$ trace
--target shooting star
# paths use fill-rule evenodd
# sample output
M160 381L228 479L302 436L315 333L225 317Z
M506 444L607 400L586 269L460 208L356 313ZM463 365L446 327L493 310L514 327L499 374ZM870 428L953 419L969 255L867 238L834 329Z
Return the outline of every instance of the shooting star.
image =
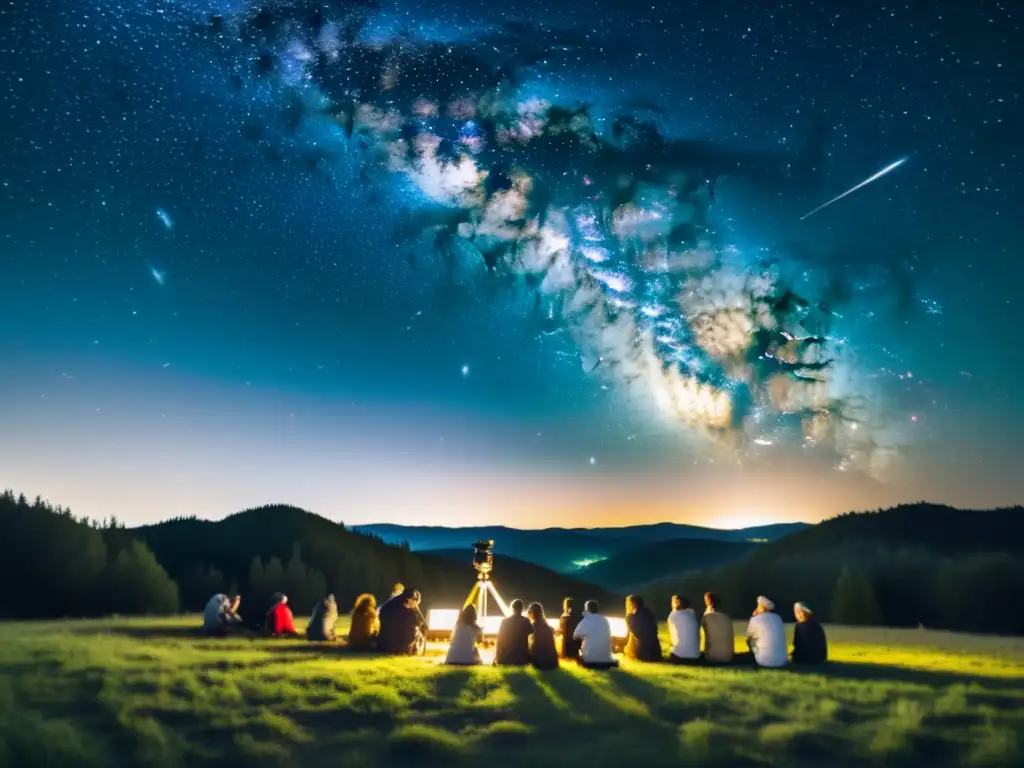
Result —
M889 165L863 181L834 198L830 200L801 217L802 221L825 208L889 173L907 161L908 158L904 157Z
M156 215L168 230L173 230L174 224L168 212L162 208L156 208Z

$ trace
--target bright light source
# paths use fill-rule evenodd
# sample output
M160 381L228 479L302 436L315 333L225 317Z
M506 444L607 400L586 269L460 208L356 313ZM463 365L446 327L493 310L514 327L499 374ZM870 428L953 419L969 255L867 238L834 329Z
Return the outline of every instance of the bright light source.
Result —
M427 616L428 630L440 632L451 632L455 627L459 617L460 611L448 609L430 609Z

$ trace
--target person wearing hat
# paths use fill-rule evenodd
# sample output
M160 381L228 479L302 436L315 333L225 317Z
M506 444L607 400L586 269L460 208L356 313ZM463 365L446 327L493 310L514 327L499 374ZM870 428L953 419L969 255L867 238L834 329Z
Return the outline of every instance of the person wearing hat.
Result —
M794 629L793 648L790 659L795 663L824 663L827 659L827 641L823 628L814 616L812 611L805 603L797 602L794 606L794 613L797 623Z
M768 598L762 595L757 598L757 606L748 624L747 641L754 663L759 667L776 668L785 666L788 661L787 644L782 619L774 610L774 603Z

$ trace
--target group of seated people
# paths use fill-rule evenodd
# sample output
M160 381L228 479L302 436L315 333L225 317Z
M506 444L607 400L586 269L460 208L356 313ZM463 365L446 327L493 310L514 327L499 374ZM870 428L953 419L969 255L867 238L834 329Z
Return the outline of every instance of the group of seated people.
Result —
M384 653L417 655L423 653L426 645L426 622L420 609L421 595L418 590L406 590L402 584L396 584L392 596L378 608L373 594L363 594L357 598L352 614L347 645L356 650L376 650ZM259 619L258 626L247 628L239 612L241 597L237 595L231 598L223 594L213 595L206 605L201 633L211 636L222 636L255 629L269 637L299 637L286 594L276 593L272 596L270 609ZM311 641L327 642L336 640L335 626L339 613L333 593L315 605L307 627L306 636Z
M748 623L746 635L747 652L734 654L733 620L721 611L721 602L717 595L709 592L704 595L705 611L699 622L688 598L676 595L672 599L672 610L667 619L671 645L668 658L671 663L692 664L703 662L713 664L740 663L772 668L782 667L791 661L797 663L824 663L827 659L827 642L824 630L807 605L801 602L794 604L795 627L792 653L787 653L787 641L781 616L775 612L775 604L765 596L758 597L756 607ZM627 598L627 625L631 622L629 603ZM660 661L660 647L656 659ZM638 660L649 660L635 655ZM703 650L700 642L703 633ZM629 644L625 652L629 656ZM630 636L634 631L630 625Z
M801 663L821 663L827 660L827 643L823 629L807 605L798 602L793 608L797 622L792 653L788 653L784 627L772 601L760 596L747 628L747 652L735 655L732 619L720 610L720 600L711 592L704 596L706 610L700 620L687 597L673 595L668 624L671 647L666 660L679 664L717 664L744 663L764 667L782 667L790 661ZM614 653L611 626L596 600L588 600L580 617L573 612L573 598L565 598L557 631L550 628L540 603L532 603L523 617L523 602L515 599L510 606L511 614L500 623L496 643L494 664L501 666L522 666L530 664L541 670L556 669L560 659L571 660L589 669L606 669L619 666ZM628 631L623 655L628 659L644 662L664 661L655 615L640 596L630 595L626 600L626 623ZM477 647L483 640L483 630L478 626L475 608L470 604L464 608L452 637L445 663L459 665L481 664Z
M821 663L827 660L827 641L823 629L805 603L794 604L796 623L792 652L788 652L784 625L771 600L761 595L746 629L747 653L735 654L732 618L722 612L719 598L713 593L704 594L705 611L699 619L688 597L674 595L667 621L671 645L666 661L678 664L719 664L744 663L776 669L789 663ZM573 598L565 598L557 630L548 624L542 604L534 602L526 610L522 600L512 600L510 614L501 621L495 645L494 664L500 666L533 666L544 671L557 668L561 658L595 670L619 666L613 650L612 628L596 600L588 600L581 615L575 614ZM427 624L420 609L421 593L396 584L390 597L378 607L373 594L359 595L353 608L348 637L349 648L395 655L422 655L425 651ZM656 618L641 596L631 594L626 600L627 635L623 656L641 662L664 661ZM474 605L464 606L451 637L445 664L474 665L482 663L479 647L485 642ZM222 636L244 627L239 614L240 597L216 594L206 604L202 632ZM310 641L334 641L338 610L334 595L329 595L314 607L306 633ZM275 637L298 637L286 595L277 592L263 620L263 633Z

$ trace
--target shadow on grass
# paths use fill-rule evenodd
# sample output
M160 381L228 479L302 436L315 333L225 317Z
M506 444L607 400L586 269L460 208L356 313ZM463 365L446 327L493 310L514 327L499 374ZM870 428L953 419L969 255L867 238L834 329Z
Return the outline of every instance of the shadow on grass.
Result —
M925 670L881 664L854 662L842 662L833 661L822 664L790 664L780 672L797 675L813 675L836 680L849 680L867 682L887 682L912 684L931 687L975 683L991 690L1020 691L1021 687L1021 679L996 677L974 674Z

